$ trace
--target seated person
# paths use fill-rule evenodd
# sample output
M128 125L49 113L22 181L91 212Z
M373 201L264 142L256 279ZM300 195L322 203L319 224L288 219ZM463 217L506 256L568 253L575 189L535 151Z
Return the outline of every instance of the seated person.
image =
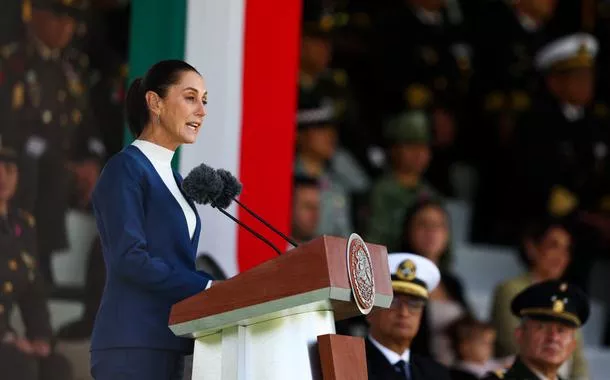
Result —
M0 378L7 380L54 379L61 380L68 380L72 378L71 369L66 359L53 352L52 333L45 289L45 283L37 268L35 243L36 239L34 216L24 211L12 208L9 204L15 193L18 181L17 155L14 150L1 146L0 151L0 332ZM18 305L26 330L26 336L20 336L10 325L11 310Z
M536 283L528 287L511 300L511 310L514 316L519 318L520 322L514 333L518 348L518 355L510 368L506 372L498 371L483 378L486 380L508 379L537 379L560 380L559 369L573 354L577 344L576 333L588 320L590 313L590 302L587 296L578 286L555 280ZM570 375L569 380L578 379Z
M528 264L528 271L519 276L499 284L494 291L491 321L497 332L496 351L497 356L516 355L518 347L514 334L514 330L519 324L519 319L512 314L510 308L511 300L519 293L531 285L548 280L557 280L562 278L571 259L572 243L572 235L565 225L559 220L542 218L544 219L532 222L525 232L522 247L522 254ZM566 377L573 379L588 379L588 369L582 346L582 335L578 331L577 336L578 343L573 357L565 363L560 372Z
M415 203L407 212L403 226L402 251L415 253L427 258L440 268L441 278L439 284L430 294L429 300L423 314L422 324L412 346L413 351L426 356L430 356L446 366L451 366L455 355L451 346L450 340L446 333L448 327L457 320L471 313L465 297L463 287L459 278L445 268L450 248L450 234L449 217L446 211L439 202L432 200L423 200Z
M451 370L451 376L452 380L478 380L483 378L488 372L497 370L504 367L503 363L493 359L493 355L496 332L491 324L479 321L471 317L467 316L459 320L452 324L449 330L449 334L454 351L456 355L456 360Z
M449 374L447 369L430 358L412 353L410 347L413 340L418 331L422 318L423 310L427 302L429 293L435 289L440 279L439 269L429 260L421 256L407 253L394 253L387 256L391 275L394 297L389 309L381 309L373 311L366 317L370 327L370 333L365 341L368 373L368 380L450 380Z

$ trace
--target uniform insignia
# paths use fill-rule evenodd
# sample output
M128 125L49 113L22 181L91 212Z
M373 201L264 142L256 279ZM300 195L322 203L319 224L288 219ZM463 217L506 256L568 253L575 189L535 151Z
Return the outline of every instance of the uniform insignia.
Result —
M80 110L76 109L75 108L72 112L72 120L74 124L80 124L80 123L82 120L82 114Z
M321 18L320 23L320 28L324 31L329 31L334 27L335 23L335 21L332 15L326 14Z
M561 186L555 186L552 190L548 205L548 210L553 216L560 217L564 216L568 214L577 207L579 201L577 197L571 192L565 188Z
M511 102L513 110L520 111L524 111L528 109L529 109L531 103L529 95L526 92L522 91L513 91L511 95Z
M21 255L22 260L29 269L33 269L35 267L36 263L36 261L33 256L32 256L27 252L22 250Z
M332 76L333 74L333 80L337 85L341 87L345 87L347 84L348 80L346 72L343 70L334 70Z
M35 225L35 217L31 214L28 212L24 210L19 210L21 217L27 222L29 227L34 227Z
M3 291L5 294L9 294L12 293L14 288L12 283L10 281L6 281L3 286Z
M560 313L564 312L565 308L565 305L563 301L558 299L557 299L553 301L553 307L552 305L553 312Z
M45 110L44 112L43 110L41 117L44 124L49 124L52 120L53 116L51 111L49 110Z
M433 96L431 91L426 87L420 84L411 84L405 92L405 99L408 106L414 108L423 108L428 105L431 101Z
M18 82L13 86L12 95L12 108L13 110L17 110L21 108L22 107L24 103L25 93L24 86L22 82Z
M485 97L484 106L485 110L490 111L497 111L504 107L505 97L500 91L495 91L490 93Z
M22 5L22 10L21 14L22 20L25 23L31 21L32 15L32 11L31 0L23 0Z
M82 95L84 91L84 88L80 80L74 79L70 80L69 81L69 85L70 91L74 94L78 96Z
M18 269L18 265L16 260L13 259L8 262L8 266L11 271L16 271Z
M438 54L434 48L428 47L422 47L421 51L421 55L423 59L427 64L432 66L437 64L438 62Z
M396 276L400 279L406 281L412 281L416 277L416 273L417 269L415 263L411 260L406 260L397 267Z

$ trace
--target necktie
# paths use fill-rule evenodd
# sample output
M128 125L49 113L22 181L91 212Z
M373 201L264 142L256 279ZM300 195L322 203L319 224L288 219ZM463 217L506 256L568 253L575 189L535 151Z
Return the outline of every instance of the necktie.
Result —
M401 374L405 380L411 380L411 376L410 371L409 364L403 360L401 360L395 364L394 365L396 372Z

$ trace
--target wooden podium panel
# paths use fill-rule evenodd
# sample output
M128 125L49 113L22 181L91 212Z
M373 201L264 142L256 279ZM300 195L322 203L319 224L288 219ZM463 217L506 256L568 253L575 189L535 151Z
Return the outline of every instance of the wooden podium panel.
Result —
M367 365L364 339L359 337L345 336L332 334L318 336L318 344L323 380L368 380Z

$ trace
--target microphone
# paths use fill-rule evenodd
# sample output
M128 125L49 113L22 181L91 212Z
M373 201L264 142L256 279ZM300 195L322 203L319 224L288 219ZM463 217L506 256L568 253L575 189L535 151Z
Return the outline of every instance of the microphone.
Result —
M229 205L231 201L235 201L236 203L268 228L283 238L287 242L296 247L299 245L292 239L281 232L248 208L242 203L235 198L241 191L242 186L238 179L228 171L223 169L217 169L216 171L224 183L224 189L219 197L223 205L225 204Z
M185 194L195 202L204 205L209 204L215 208L272 248L279 256L283 253L266 238L243 223L223 209L230 205L231 199L238 195L241 191L241 184L237 183L240 186L235 186L235 184L231 187L226 186L220 175L216 171L205 164L201 164L190 172L183 180L182 187Z

